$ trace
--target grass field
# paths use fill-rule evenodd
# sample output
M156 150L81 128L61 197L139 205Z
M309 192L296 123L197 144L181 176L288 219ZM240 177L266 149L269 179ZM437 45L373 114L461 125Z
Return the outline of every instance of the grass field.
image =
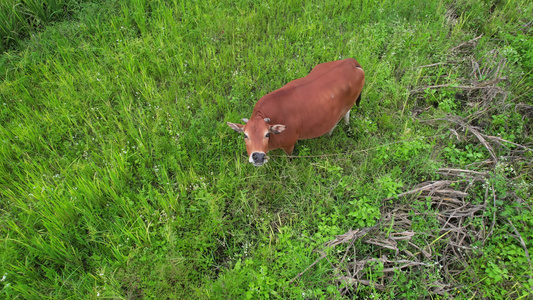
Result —
M96 0L92 1L48 1L52 16L21 12L19 0L0 5L2 52L0 65L0 299L240 299L531 299L533 295L533 214L533 55L532 4L529 0L381 1L259 1ZM338 126L332 135L298 142L292 159L279 150L268 153L272 160L258 169L247 162L243 139L225 124L249 117L256 101L263 95L307 74L317 63L355 57L366 71L361 107L352 110L351 124Z

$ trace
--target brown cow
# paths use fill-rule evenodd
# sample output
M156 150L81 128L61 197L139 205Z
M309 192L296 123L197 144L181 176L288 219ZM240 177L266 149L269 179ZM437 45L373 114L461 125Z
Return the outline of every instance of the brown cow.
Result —
M327 133L331 134L338 122L344 117L345 123L348 124L350 111L355 102L359 107L360 96L364 83L364 72L359 63L353 58L319 64L306 76L292 81L283 87L264 96L256 103L250 119L241 119L246 123L245 125L227 122L227 125L237 132L243 132L250 163L256 166L262 166L267 160L266 152L280 148L291 156L295 144L298 140L318 137Z

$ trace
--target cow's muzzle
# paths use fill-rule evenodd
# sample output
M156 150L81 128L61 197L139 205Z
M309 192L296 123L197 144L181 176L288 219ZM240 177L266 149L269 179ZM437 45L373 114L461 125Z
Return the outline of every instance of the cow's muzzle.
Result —
M262 152L254 152L250 155L249 162L250 162L255 166L261 166L268 161L268 157Z

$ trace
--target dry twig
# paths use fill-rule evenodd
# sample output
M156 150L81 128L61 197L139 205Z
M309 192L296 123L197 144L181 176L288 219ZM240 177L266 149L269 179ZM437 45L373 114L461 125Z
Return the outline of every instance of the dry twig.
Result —
M411 94L420 93L418 92L424 91L428 89L435 89L439 88L450 87L459 89L472 91L473 90L477 90L481 89L488 88L500 82L501 81L507 80L507 78L505 77L499 77L491 80L478 82L470 86L458 85L456 85L453 83L437 85L428 86L416 89L410 91Z
M477 45L477 41L483 36L481 35L473 39L466 42L460 44L454 47L449 50L451 52L455 51L461 48L466 46L468 47L472 47L476 45Z
M295 277L289 281L289 285L290 284L300 277L316 264L327 256L327 254L326 253L322 253L322 255L309 266L303 271L301 272Z
M519 241L525 252L526 257L528 261L530 267L530 271L533 271L533 267L531 262L530 257L526 244L523 239L519 232L514 225L511 220L508 220L509 223L513 229L513 230L517 236ZM530 274L528 276L529 278L533 278L533 277L530 272Z

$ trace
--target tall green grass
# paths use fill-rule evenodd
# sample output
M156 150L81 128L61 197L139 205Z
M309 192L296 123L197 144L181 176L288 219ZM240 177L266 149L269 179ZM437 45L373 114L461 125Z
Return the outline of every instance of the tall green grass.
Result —
M68 16L72 11L74 6L79 1L65 0L23 0L6 0L0 3L0 51L3 52L12 47L17 45L20 40L27 37L31 33L41 29L52 22L61 20Z
M25 31L27 26L24 19L21 14L17 8L21 2L13 0L11 1L3 1L0 5L0 31L2 50L8 45L14 43L17 39L21 37L21 33Z
M481 30L503 38L504 34L492 31L500 24L516 29L526 20L507 5L494 3L493 18L474 27L466 25L489 14L486 6L465 0L454 7L464 19L463 28L455 28L445 15L454 3L435 1L236 1L123 1L81 2L73 16L60 23L56 13L48 14L49 22L30 39L19 41L21 34L8 37L21 47L4 53L0 59L0 266L0 296L7 299L92 299L281 298L342 298L335 288L335 270L323 260L293 284L288 282L316 260L323 243L352 228L372 226L380 215L383 199L392 197L422 181L440 178L434 171L443 166L459 167L491 157L482 145L450 139L449 129L420 124L411 112L422 107L430 118L475 112L476 108L460 107L453 90L439 91L435 101L458 103L450 111L428 100L415 98L408 92L415 87L450 82L463 75L464 69L417 67L449 60L449 49L477 36ZM249 116L257 99L291 80L305 75L319 62L355 57L365 69L366 81L360 109L354 109L350 126L339 126L332 136L298 142L295 154L303 157L288 159L278 150L266 166L256 169L246 162L243 140L224 124ZM465 298L526 295L533 284L524 275L525 257L518 242L497 239L488 241L485 250L514 249L515 255L473 255L466 272L456 279ZM361 286L353 291L354 297L408 298L426 294L425 277L440 278L439 274L396 273L396 283L384 292ZM490 128L514 136L515 143L531 143L529 116L502 108ZM498 179L493 183L518 182L516 193L531 205L531 174L526 163L517 178ZM513 64L504 71L519 78L505 86L512 97L520 95L521 65ZM494 48L510 45L487 35L474 55L483 56ZM503 281L482 281L497 268L511 274ZM531 218L524 218L518 226L524 236L531 237ZM414 226L421 232L435 230L433 222L420 219ZM375 256L375 248L360 244L357 252ZM67 2L53 2L45 8L64 11ZM516 0L515 6L531 12L531 3ZM519 218L509 203L500 205L514 218ZM501 236L510 228L497 222L495 229ZM13 18L19 18L23 8L17 6ZM503 185L498 191L503 199L507 191ZM387 205L409 204L397 199Z

